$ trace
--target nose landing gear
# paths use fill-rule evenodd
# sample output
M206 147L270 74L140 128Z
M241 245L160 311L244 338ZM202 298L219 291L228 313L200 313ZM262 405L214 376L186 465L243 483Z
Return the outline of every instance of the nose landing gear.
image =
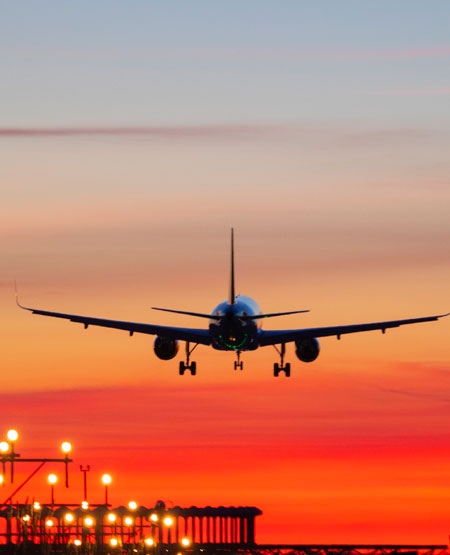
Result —
M196 362L194 361L190 362L190 356L193 351L194 351L198 344L197 345L196 343L192 349L190 349L190 343L186 341L186 362L180 361L179 366L179 373L180 375L184 375L185 371L188 370L190 371L192 376L196 375Z
M242 372L243 368L243 363L240 359L241 352L239 351L236 352L237 356L237 360L235 361L234 362L234 370L240 369Z
M290 363L288 363L284 364L285 348L285 343L281 344L281 348L279 349L274 345L275 350L279 353L280 357L280 364L276 363L274 363L274 377L278 377L280 373L280 372L284 372L286 377L290 377Z

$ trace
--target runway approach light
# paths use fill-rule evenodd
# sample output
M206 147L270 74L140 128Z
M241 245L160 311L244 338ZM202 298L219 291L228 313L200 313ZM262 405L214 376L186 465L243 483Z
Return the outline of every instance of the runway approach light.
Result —
M158 520L158 515L156 513L152 513L150 516L150 520L153 522L157 522Z
M129 509L133 511L137 509L138 506L136 502L134 501L130 501L128 504Z
M29 522L30 520L30 515L27 514L23 516L22 519L25 522Z
M66 513L64 516L64 520L68 523L72 523L74 520L74 515L70 513Z
M70 442L69 442L66 441L61 444L61 449L63 453L67 455L71 452L72 448L72 446Z
M54 525L54 521L50 518L46 520L45 525L50 528L51 527Z
M0 485L3 484L4 480L4 477L1 473L0 475Z
M126 517L124 520L125 525L128 526L132 526L133 522L133 518L129 517Z
M109 513L107 516L107 520L112 523L114 523L116 520L116 515L113 513Z
M169 527L173 525L174 521L172 517L168 516L164 518L163 522L165 526Z
M93 518L88 516L84 520L84 525L87 527L92 527L94 524L94 520Z
M6 453L8 452L10 448L9 444L5 441L1 441L3 442L0 442L0 452L2 453Z
M110 545L113 547L117 547L119 543L118 539L114 538L111 538L110 541Z
M144 540L146 545L150 547L154 545L154 540L151 538L147 538Z
M103 474L101 479L102 483L106 486L106 485L110 485L112 483L112 479L111 475L107 474Z
M18 437L18 433L16 430L12 429L10 429L7 433L7 437L9 440L9 441L13 442L17 441Z
M80 547L82 543L81 540L77 539L74 540L74 545L78 547L79 545Z
M33 504L33 508L36 512L37 511L41 509L41 506L39 502L35 501Z
M86 501L82 501L81 506L81 507L83 510L87 510L89 507L89 503Z
M189 546L191 542L189 538L182 538L181 543L184 547L188 547Z

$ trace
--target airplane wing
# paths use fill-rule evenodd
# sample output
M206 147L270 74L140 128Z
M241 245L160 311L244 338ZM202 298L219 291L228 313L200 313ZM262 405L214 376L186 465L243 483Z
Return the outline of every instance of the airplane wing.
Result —
M288 330L261 330L259 336L259 345L262 346L272 345L285 343L303 339L331 336L336 336L339 340L341 335L360 332L376 330L380 330L384 333L386 329L398 327L404 325L412 324L431 321L435 321L450 314L450 313L440 315L409 319L372 323L339 326L312 328Z
M139 333L162 336L166 338L175 339L209 346L211 342L209 330L205 329L185 328L138 323L120 321L84 316L54 312L25 307L20 304L17 299L17 303L20 308L30 311L34 314L59 318L66 319L72 322L83 324L85 329L90 325L123 330L129 332L130 336L134 333Z

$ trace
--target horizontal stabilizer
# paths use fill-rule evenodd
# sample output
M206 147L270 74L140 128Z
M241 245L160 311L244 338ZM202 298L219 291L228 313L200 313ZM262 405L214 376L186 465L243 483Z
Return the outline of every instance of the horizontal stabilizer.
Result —
M247 320L253 320L262 318L266 318L275 317L294 314L310 312L310 310L299 310L297 311L292 311L286 312L274 313L255 315L244 316L240 318L242 319Z
M163 311L172 313L188 315L198 317L216 320L219 320L220 318L219 316L208 314L198 313L194 312L177 310L162 308L154 307L150 307L154 310Z

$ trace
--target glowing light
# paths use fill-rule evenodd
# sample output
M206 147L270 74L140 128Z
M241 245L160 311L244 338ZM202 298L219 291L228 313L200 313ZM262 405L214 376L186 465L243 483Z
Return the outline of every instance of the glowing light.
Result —
M0 474L0 483L1 485L4 481L4 476Z
M61 444L61 449L63 453L67 454L71 452L72 448L72 447L71 443L66 441Z
M169 527L173 525L174 521L172 517L168 516L166 517L165 517L163 521L164 525L168 526Z
M101 479L103 484L106 486L107 485L111 484L112 480L112 477L108 474L103 474Z
M136 502L134 501L130 501L128 504L129 509L132 510L136 510L138 506Z
M41 508L41 506L39 502L35 501L33 504L34 511L35 510L40 510Z
M114 547L118 546L119 543L117 539L115 538L111 538L110 540L110 544L113 548Z
M82 543L81 540L77 539L75 539L73 543L74 543L75 546L81 546Z
M50 484L53 485L57 483L58 479L56 475L54 474L49 474L47 479Z
M22 518L24 522L28 522L30 519L30 515L24 515Z
M84 525L87 527L92 527L94 524L94 520L93 518L88 516L84 520Z
M183 546L187 547L189 546L191 542L189 538L182 538L181 542Z
M50 527L54 526L54 521L50 518L45 521L45 525L48 527Z
M116 515L113 513L109 513L107 516L107 520L112 523L116 521Z
M18 433L16 430L12 429L7 432L7 438L12 442L13 442L17 441L18 437Z
M69 523L70 523L74 521L74 515L70 513L66 513L64 516L65 521Z
M5 441L1 441L3 442L0 442L0 452L2 453L6 453L8 452L10 448L9 444Z
M82 501L81 506L81 507L83 510L87 510L89 507L89 503L86 501Z
M133 518L129 517L126 517L124 520L125 525L130 526L133 524Z
M154 540L151 538L147 538L144 540L146 545L149 546L153 546L154 544Z
M158 515L154 513L153 512L150 516L150 520L153 522L157 522L158 520Z

